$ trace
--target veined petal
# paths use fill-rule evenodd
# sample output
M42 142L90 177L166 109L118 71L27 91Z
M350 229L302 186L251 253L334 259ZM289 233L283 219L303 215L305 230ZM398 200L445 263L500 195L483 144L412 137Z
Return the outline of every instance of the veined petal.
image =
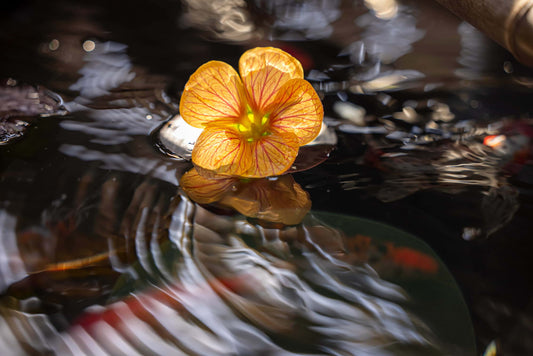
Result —
M280 175L289 169L294 161L298 153L298 139L293 133L287 133L281 132L279 133L271 134L251 143L252 151L252 160L247 172L242 176L256 178Z
M273 101L280 87L289 80L295 78L303 78L303 70L299 61L287 53L279 49L270 47L257 47L246 52L242 55L239 61L239 69L252 109L261 113L265 114L263 109L269 106Z
M320 98L310 83L303 79L293 79L286 82L280 89L269 109L270 113L271 123L270 128L272 132L290 132L296 135L299 141L299 145L302 146L312 141L319 133L321 128L323 116L323 107Z
M206 204L218 201L226 194L230 191L232 186L238 181L238 178L223 176L219 176L215 178L208 178L199 174L195 167L187 172L181 177L180 182L181 187L193 201L202 204Z
M202 128L208 124L214 122L223 124L233 122L241 116L245 109L245 96L242 82L237 72L228 64L218 61L210 61L197 69L191 76L186 85L180 101L180 111L181 115L186 122L195 127Z
M241 176L248 170L252 162L252 148L249 142L247 142L237 130L230 127L223 127L216 125L209 125L204 130L199 137L192 152L192 159L193 163L204 169L210 170L220 174Z

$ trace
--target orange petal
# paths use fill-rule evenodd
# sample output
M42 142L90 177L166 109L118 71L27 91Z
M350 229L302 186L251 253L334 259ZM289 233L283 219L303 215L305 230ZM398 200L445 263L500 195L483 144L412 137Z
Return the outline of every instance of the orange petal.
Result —
M230 190L238 180L237 178L223 176L219 176L216 178L208 178L199 174L195 167L184 174L183 175L180 180L180 186L193 201L202 204L207 204L218 201Z
M323 116L323 107L320 98L310 83L303 79L293 79L285 83L280 89L270 109L271 126L271 130L275 132L292 132L298 137L299 145L302 146L312 141L319 133L321 128Z
M293 133L287 133L281 132L279 133L271 134L263 137L255 142L249 143L252 148L252 160L251 165L243 176L256 178L280 175L289 169L294 161L298 153L298 139Z
M273 101L280 87L287 81L294 78L303 78L303 70L299 61L287 53L279 49L270 47L263 48L257 47L246 52L242 55L239 61L239 69L252 109L262 114L266 113L263 109L269 106Z
M216 122L221 124L234 122L238 118L239 118L245 109L244 100L245 97L244 90L241 80L237 72L229 65L223 62L217 61L210 61L197 69L191 76L186 85L180 101L180 111L181 115L186 122L195 127L202 128L209 123Z
M248 170L252 162L252 155L251 151L252 145L243 138L236 129L214 125L208 125L200 135L192 151L192 159L193 163L204 169L210 170L220 174L240 176Z

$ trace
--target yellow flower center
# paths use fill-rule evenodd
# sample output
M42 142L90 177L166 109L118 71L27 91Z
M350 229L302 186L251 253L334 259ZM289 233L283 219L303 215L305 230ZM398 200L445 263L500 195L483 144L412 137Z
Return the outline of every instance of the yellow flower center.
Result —
M246 105L246 114L241 118L240 122L235 125L238 131L245 137L247 142L253 142L258 140L265 136L269 135L271 133L268 131L269 125L269 117L270 113L263 114L259 113L253 111L249 105Z

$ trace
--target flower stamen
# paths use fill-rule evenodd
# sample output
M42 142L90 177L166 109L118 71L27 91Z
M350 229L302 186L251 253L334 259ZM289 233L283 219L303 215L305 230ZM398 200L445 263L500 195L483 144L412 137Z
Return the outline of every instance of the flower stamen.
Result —
M239 123L234 124L234 126L245 138L247 142L255 142L263 137L271 134L268 130L269 124L268 126L270 113L262 115L255 112L251 109L250 105L246 104L246 114Z

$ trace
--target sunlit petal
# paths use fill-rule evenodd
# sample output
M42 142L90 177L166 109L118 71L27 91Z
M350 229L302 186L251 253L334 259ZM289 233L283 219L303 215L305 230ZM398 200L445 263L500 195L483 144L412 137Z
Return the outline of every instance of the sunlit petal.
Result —
M279 175L283 173L289 169L294 161L298 153L298 139L294 134L281 132L276 134L271 134L251 143L252 151L252 158L251 165L244 176L249 177L263 177Z
M238 180L238 178L223 176L219 176L216 178L211 178L205 177L199 174L195 167L182 176L180 180L180 186L193 201L202 204L207 204L218 201L227 193L228 193Z
M272 121L271 126L272 131L283 132L293 132L298 138L300 147L312 141L319 133L321 128L323 116L323 109L321 101L316 92L310 83L303 79L292 79L284 84L280 89L270 109L271 113L270 117Z
M198 139L192 153L192 162L204 169L215 171L216 173L223 174L240 176L247 172L252 162L252 145L249 143L234 129L215 125L210 125L205 128Z
M259 47L245 52L241 57L239 63L239 69L244 85L249 96L250 104L253 110L257 110L264 114L263 109L272 103L278 91L285 82L294 78L303 78L303 70L299 61L287 53L279 49L270 47L265 48Z
M196 72L192 74L186 85L180 101L180 111L181 115L186 122L195 127L202 128L206 125L215 121L220 124L234 122L236 118L239 118L245 109L244 100L245 96L243 86L240 78L237 72L229 65L223 62L215 61L211 61L199 67Z

